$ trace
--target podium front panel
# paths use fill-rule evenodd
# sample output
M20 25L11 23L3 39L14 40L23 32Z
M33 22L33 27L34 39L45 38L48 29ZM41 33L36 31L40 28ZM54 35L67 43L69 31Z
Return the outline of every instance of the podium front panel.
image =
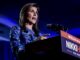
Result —
M76 57L80 58L80 39L68 33L61 30L60 32L61 34L61 40L62 48L62 52L66 53L75 57Z

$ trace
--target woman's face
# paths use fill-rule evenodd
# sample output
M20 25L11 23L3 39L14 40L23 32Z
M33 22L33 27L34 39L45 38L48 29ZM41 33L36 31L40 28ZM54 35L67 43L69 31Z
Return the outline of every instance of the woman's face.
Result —
M30 7L27 13L27 19L28 19L30 23L35 24L37 22L38 18L38 11L36 7Z

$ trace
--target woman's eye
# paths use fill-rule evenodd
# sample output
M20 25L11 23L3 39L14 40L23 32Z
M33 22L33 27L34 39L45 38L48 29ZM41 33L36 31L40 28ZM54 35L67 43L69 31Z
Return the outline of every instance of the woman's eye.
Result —
M34 10L29 11L32 12L34 12Z
M38 11L30 10L29 12L33 13L38 14Z

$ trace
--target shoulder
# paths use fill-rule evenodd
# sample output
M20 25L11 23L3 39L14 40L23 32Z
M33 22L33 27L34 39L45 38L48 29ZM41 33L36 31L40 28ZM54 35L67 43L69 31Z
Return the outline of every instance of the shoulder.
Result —
M18 26L13 26L10 31L10 33L20 33L20 29L22 29Z
M20 30L20 27L18 26L12 26L11 30Z

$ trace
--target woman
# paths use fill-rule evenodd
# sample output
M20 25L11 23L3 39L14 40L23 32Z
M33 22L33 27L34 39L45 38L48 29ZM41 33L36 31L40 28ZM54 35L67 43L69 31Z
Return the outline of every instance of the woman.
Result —
M21 57L24 55L21 55L25 53L25 45L31 42L39 40L43 40L47 38L44 36L40 36L40 35L37 24L38 20L38 10L39 10L38 6L34 3L27 3L29 4L25 4L21 10L20 12L19 25L21 26L16 26L12 27L11 31L10 32L10 41L12 49L13 49L13 53L17 56L19 60L22 58L24 58L24 59L21 60L25 60L25 58L26 57Z

